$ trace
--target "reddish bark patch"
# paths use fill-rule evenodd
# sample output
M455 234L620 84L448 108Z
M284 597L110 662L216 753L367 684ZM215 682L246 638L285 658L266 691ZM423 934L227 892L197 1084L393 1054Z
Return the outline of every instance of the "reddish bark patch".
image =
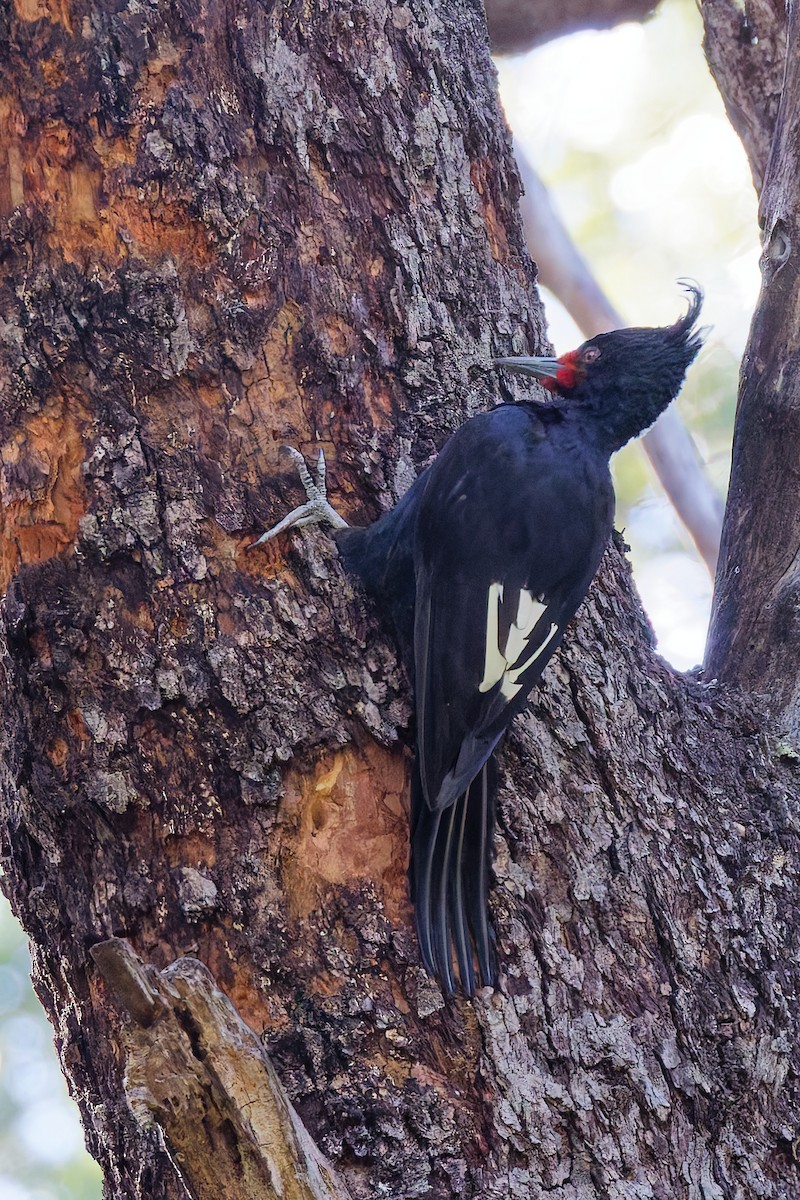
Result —
M388 919L401 923L409 917L405 874L408 856L408 827L404 801L406 770L404 756L373 744L360 749L352 746L319 759L310 775L292 767L285 778L284 814L297 833L284 844L284 872L287 899L293 916L302 919L320 906L330 885L345 885L369 879L382 895Z
M54 399L0 446L0 589L4 590L20 565L44 560L71 547L77 534L80 518L84 514L86 501L81 469L84 459L83 422L73 403L62 396Z

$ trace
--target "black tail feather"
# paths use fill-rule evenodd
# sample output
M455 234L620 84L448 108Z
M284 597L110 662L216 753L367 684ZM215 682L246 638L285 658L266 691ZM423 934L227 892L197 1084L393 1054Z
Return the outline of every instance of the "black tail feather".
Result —
M432 881L434 870L434 863L441 813L433 813L427 809L415 765L412 784L412 810L411 814L412 830L409 876L411 896L414 905L420 954L426 970L433 975L437 974L434 955L431 923L432 901Z
M466 916L464 880L461 865L463 861L466 820L469 804L465 797L465 802L452 806L451 826L455 835L452 840L452 854L446 873L450 910L452 914L452 935L464 993L471 996L474 992L475 981L472 950Z
M475 959L481 984L495 986L497 973L493 931L488 918L488 895L497 774L493 758L488 759L462 796L449 808L433 812L425 801L416 767L412 783L412 823L410 885L422 960L427 970L438 978L448 996L455 992L454 955L462 990L469 996L474 994L476 980Z
M484 985L495 986L497 974L494 931L488 919L489 874L492 859L497 783L497 766L492 755L470 787L478 794L466 805L465 853L462 860L467 868L464 873L467 910L475 944L480 972ZM469 869L470 862L476 864L475 869Z

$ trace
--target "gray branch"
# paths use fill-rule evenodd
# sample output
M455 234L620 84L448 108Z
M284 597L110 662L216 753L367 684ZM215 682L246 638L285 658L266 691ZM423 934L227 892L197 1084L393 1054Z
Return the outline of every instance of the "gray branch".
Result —
M537 265L540 281L553 292L587 336L623 326L627 323L607 298L553 207L548 191L517 145L517 158L526 192L521 206L528 248ZM716 566L722 523L723 503L704 471L698 451L677 409L673 405L642 438L644 448L666 493L712 574Z

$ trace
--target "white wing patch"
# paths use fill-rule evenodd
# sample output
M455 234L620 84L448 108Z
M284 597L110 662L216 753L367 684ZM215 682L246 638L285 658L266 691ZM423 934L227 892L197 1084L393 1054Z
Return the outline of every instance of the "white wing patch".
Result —
M499 681L501 694L509 701L521 690L520 678L543 652L558 630L558 624L552 623L544 639L522 663L518 661L528 648L528 641L535 627L548 607L524 588L520 590L516 617L509 629L504 648L500 646L499 629L499 613L504 591L504 584L497 582L490 585L487 600L486 642L484 674L478 690L482 693L489 692Z

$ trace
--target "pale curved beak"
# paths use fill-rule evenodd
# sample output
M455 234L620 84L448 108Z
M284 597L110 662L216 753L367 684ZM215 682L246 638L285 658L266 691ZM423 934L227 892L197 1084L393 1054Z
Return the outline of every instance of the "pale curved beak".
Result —
M501 367L511 372L540 379L555 379L563 365L556 357L509 357L493 359L493 364L497 367Z

